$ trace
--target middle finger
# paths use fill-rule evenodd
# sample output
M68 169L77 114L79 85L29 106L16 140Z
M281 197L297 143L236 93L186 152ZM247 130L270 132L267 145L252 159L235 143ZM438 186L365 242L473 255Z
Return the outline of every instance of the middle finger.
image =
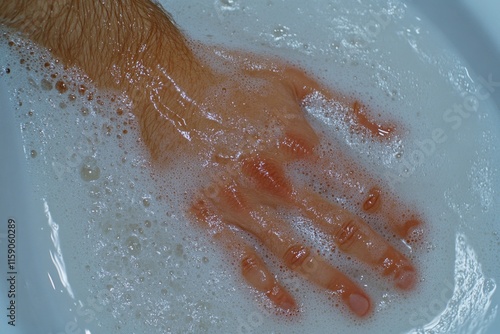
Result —
M384 276L391 279L396 287L405 290L409 290L415 285L417 277L416 270L408 258L392 246L379 234L358 216L334 203L329 202L314 192L306 190L302 190L295 198L295 204L300 208L302 213L311 220L323 231L332 237L339 249L345 253L353 256L360 261L369 265Z

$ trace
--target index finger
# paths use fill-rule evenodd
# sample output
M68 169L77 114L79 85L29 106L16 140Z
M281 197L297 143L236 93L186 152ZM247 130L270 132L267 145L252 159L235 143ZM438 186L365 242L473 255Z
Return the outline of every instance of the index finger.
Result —
M288 68L286 72L289 77L292 81L293 87L298 101L302 103L307 97L313 94L318 94L324 99L327 105L335 103L339 104L346 112L345 116L349 118L349 122L356 133L366 132L373 138L379 140L386 140L391 138L394 134L396 130L396 125L392 123L383 124L373 119L368 108L362 103L356 99L345 96L331 91L309 76L303 71L297 68Z

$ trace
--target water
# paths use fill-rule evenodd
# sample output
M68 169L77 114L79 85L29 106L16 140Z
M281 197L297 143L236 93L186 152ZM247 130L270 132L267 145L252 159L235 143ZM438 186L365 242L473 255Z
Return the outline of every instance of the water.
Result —
M168 174L152 177L149 162L140 143L134 119L126 102L95 91L76 73L71 73L42 51L13 37L14 44L9 47L7 38L1 38L3 79L8 83L22 134L28 167L35 180L36 197L42 199L56 227L62 257L69 284L65 288L70 315L64 327L48 329L54 332L130 333L203 332L223 333L254 332L296 333L333 331L398 333L409 332L477 332L498 312L490 300L500 276L497 264L500 242L496 195L498 183L498 113L488 99L488 77L470 73L463 61L432 27L414 11L398 1L280 1L264 0L254 1L220 0L212 1L161 1L178 23L192 38L279 55L307 69L332 89L363 100L384 119L393 119L402 125L402 135L388 145L367 142L349 134L331 112L311 101L305 109L315 126L379 176L426 218L429 236L421 247L411 249L394 238L390 240L416 262L421 279L414 293L402 294L355 265L347 269L374 298L374 314L366 320L353 319L348 312L320 291L288 272L280 272L280 279L296 296L302 312L293 318L280 317L264 307L261 299L247 288L235 268L201 231L196 230L184 217L186 198L203 180L193 178L201 168L187 161L177 161ZM306 236L316 235L301 217L291 217L291 223Z

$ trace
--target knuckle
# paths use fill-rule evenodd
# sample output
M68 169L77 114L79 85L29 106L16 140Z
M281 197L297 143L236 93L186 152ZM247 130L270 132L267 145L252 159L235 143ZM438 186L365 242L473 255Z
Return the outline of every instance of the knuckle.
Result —
M335 234L335 240L339 248L344 251L348 251L354 243L359 237L359 222L355 220L348 220L342 224Z
M283 288L278 285L275 285L274 287L267 292L267 296L270 297L278 303L285 300L288 296L287 292Z
M278 306L285 309L290 309L288 310L295 308L295 303L293 299L289 293L282 287L278 285L276 285L265 294Z
M364 201L363 206L363 210L367 212L373 212L377 211L381 204L381 192L379 188L375 187L371 189L370 190L366 200Z
M269 291L275 284L275 280L265 267L265 266L261 259L254 254L250 254L245 256L241 261L241 271L243 276L250 285L259 291Z
M284 262L287 267L293 270L301 267L310 256L310 250L305 247L301 245L294 245L287 249L283 257Z
M311 155L313 153L315 144L315 140L312 141L304 138L304 137L288 133L285 137L281 142L280 147L290 155L299 159L301 159Z
M258 268L258 260L255 255L249 255L244 257L241 261L241 269L244 276L246 276L250 273L254 271Z

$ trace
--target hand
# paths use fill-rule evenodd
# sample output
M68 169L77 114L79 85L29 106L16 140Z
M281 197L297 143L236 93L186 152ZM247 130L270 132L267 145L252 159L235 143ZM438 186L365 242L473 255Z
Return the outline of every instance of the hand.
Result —
M99 88L121 91L129 96L140 123L142 136L159 168L165 167L176 153L184 152L203 163L212 180L196 194L187 206L190 215L223 245L240 263L242 275L250 286L266 296L279 308L290 311L296 309L296 302L270 271L253 246L242 236L243 232L251 234L290 269L337 296L358 316L364 316L372 310L369 297L359 286L301 241L290 226L279 214L280 210L293 210L308 218L315 227L330 236L340 250L364 263L375 272L387 278L399 289L408 290L414 286L418 274L408 259L365 223L363 219L340 205L327 201L309 186L292 183L287 171L296 160L307 161L328 178L313 181L328 185L332 191L347 198L365 214L386 222L395 235L410 242L421 234L422 224L417 214L411 212L370 175L338 149L326 155L319 150L321 139L308 123L301 110L301 104L312 95L318 97L344 111L343 119L358 134L380 140L389 140L395 130L394 126L382 126L371 121L365 107L359 102L331 93L301 71L276 60L199 45L193 47L158 6L150 0L129 0L117 2L63 0L53 1L0 1L0 22L20 31L49 50L67 65L80 67Z
M254 237L291 270L339 297L357 316L364 316L371 311L371 299L354 281L335 268L314 250L305 245L279 213L281 209L297 211L312 222L316 228L330 236L339 250L365 263L373 271L387 278L399 289L408 290L414 286L418 274L406 256L398 251L358 216L339 205L326 200L309 186L293 184L286 172L292 162L303 160L319 167L322 172L317 175L331 175L331 179L315 180L328 183L334 191L348 198L364 212L385 221L397 236L408 240L421 229L421 222L416 214L410 212L371 177L340 151L325 156L319 153L320 138L305 118L301 106L304 100L315 95L344 110L346 120L358 134L376 140L390 140L395 130L395 126L382 126L370 121L368 114L360 102L337 96L329 92L299 69L286 65L279 60L262 58L255 55L203 47L204 59L210 58L210 64L203 67L204 71L190 88L193 93L179 94L177 104L187 107L188 112L173 112L171 107L166 113L162 108L167 103L153 103L158 109L152 108L142 115L143 136L155 159L162 165L168 164L166 157L176 156L173 152L176 148L191 155L204 165L212 180L197 193L189 210L192 217L202 226L238 260L242 275L251 287L264 294L278 307L292 312L297 306L294 299L269 270L261 256L244 236L246 232ZM150 99L161 101L161 95Z

